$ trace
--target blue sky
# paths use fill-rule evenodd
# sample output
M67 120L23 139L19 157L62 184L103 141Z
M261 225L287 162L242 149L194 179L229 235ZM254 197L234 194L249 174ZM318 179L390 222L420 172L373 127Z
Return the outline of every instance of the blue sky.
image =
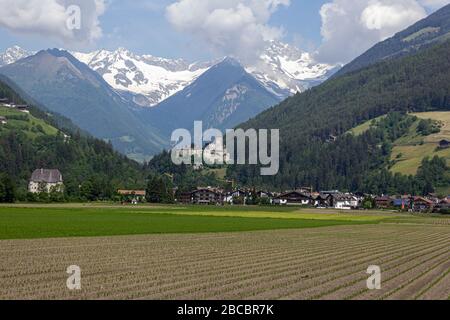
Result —
M175 31L165 17L165 8L175 1L171 0L130 0L126 1L118 0L111 0L104 15L99 18L104 34L102 38L90 45L74 46L74 48L85 51L100 48L114 50L120 47L125 47L133 52L173 58L181 57L192 60L210 58L211 54L205 47L199 46L191 36ZM270 24L285 28L285 36L283 40L297 45L301 42L306 47L312 43L317 46L321 41L320 30L321 22L319 11L325 0L294 0L289 7L282 7L270 18ZM32 35L15 32L0 27L0 51L17 44L31 50L38 50L44 48L66 46L58 39L37 35Z
M23 18L14 7L21 5L11 0L0 0L10 2L11 10L0 14L0 51L16 44L31 51L53 47L61 47L83 51L89 51L102 48L112 50L123 47L139 54L149 54L172 58L184 58L190 60L203 60L225 55L249 56L247 51L254 51L258 49L257 37L275 34L277 39L293 44L305 50L318 52L318 56L330 62L345 62L367 49L375 43L397 32L450 1L444 0L285 0L223 0L217 7L223 7L223 3L228 3L237 20L242 22L242 31L230 29L218 19L214 24L213 10L216 14L213 3L206 15L202 16L196 4L203 2L220 3L216 0L73 0L69 3L79 3L86 14L86 24L89 29L79 37L89 38L89 41L81 41L75 36L62 32L55 12L54 25L49 23L42 25L42 18L31 24L28 17L23 25L13 24ZM238 11L244 6L256 15L259 9L258 4L265 2L274 4L273 9L263 13L269 15L267 19L261 18L251 23L243 22L244 10ZM46 19L52 9L45 10L37 7L41 2L37 0L28 0L28 4L36 1L36 9L29 5L26 10L41 10L40 14ZM167 16L167 6L177 2L186 2L183 8L174 8L170 20ZM48 4L54 1L55 5L68 4L68 0L47 0ZM210 19L208 27L197 25L195 22ZM250 44L244 42L250 38L253 30L259 30ZM368 16L367 24L360 25L362 16ZM191 20L183 21L185 13L192 16ZM214 41L224 35L221 43ZM346 16L336 14L336 12L346 12ZM326 13L326 21L319 12ZM327 37L320 30L324 27ZM234 39L241 44L234 45ZM374 1L380 5L374 6ZM102 3L101 9L97 3ZM101 30L101 36L96 34Z

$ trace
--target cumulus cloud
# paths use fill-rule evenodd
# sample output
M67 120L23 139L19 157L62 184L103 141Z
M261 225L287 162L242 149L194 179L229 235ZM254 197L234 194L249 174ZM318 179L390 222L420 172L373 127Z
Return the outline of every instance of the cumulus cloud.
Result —
M346 63L364 52L377 43L390 37L421 19L425 18L430 10L436 9L450 3L450 0L335 0L323 5L320 11L322 22L322 27L321 31L323 39L322 44L318 50L317 59L324 62L333 63Z
M286 6L290 5L290 0L179 0L166 8L166 17L173 27L180 31L189 33L204 41L215 53L237 57L243 61L254 59L265 46L265 41L279 39L283 34L283 29L270 26L269 21L273 13L281 6Z
M437 9L442 7L450 3L450 0L421 0L420 3L429 8L433 9Z
M105 12L105 0L0 0L0 26L15 32L40 35L44 37L53 37L61 40L65 43L91 43L102 36L102 30L98 18ZM72 15L66 11L72 5L80 7L80 28L67 28L67 21Z

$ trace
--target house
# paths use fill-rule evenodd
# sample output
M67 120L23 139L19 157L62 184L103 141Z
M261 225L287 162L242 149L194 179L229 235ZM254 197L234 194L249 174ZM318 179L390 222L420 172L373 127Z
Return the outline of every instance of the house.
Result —
M28 191L35 194L39 193L62 192L64 189L63 178L59 170L55 169L36 169L32 174L29 184Z
M428 199L421 197L413 197L412 202L412 210L415 212L426 212L432 210L434 207L434 202Z
M377 208L386 209L392 207L393 203L393 199L387 196L379 196L381 197L376 197L374 200Z
M310 194L303 191L304 190L299 190L297 191L293 191L287 192L278 196L274 198L274 204L283 205L300 205L298 206L306 205L310 205L312 200Z
M332 190L328 191L322 191L315 195L312 195L312 204L317 207L327 208L332 207L333 207L333 201L332 197L335 195L341 194L342 193L338 190Z
M26 113L30 113L28 109L29 107L26 105L15 105L15 109L16 109L21 112Z
M0 116L0 124L3 125L7 124L7 120L6 117L2 116Z
M271 193L266 191L261 190L256 192L256 196L259 198L271 198L272 196L272 194Z
M393 206L401 209L404 210L411 207L411 196L402 196L402 197L394 199L393 202Z
M240 199L242 203L242 204L246 204L247 200L250 195L250 193L244 190L240 189L236 189L236 190L228 192L224 195L224 202L225 202L232 205L235 199Z
M331 207L331 196L330 194L318 193L320 194L312 198L314 207L325 208Z
M177 198L177 202L183 204L192 204L193 200L192 196L192 192L182 192L178 194Z
M137 204L144 201L146 196L146 191L144 190L118 190L117 193L122 197L122 201L125 202L129 202L133 204Z
M450 148L450 141L443 139L445 140L441 140L439 143L439 149L446 149Z
M435 212L444 213L450 213L450 198L446 198L442 200L441 200L437 206L435 206Z
M9 103L9 99L7 98L0 98L0 104L8 104Z
M210 188L201 188L192 192L192 203L195 204L199 204L214 205L223 204L223 197L222 192L219 191L221 190Z
M237 190L232 191L230 194L234 197L244 198L249 196L249 192L248 192L245 190L241 189L237 189Z
M337 141L338 137L334 135L329 135L329 138L327 140L328 143L332 143Z
M347 194L340 193L338 194L333 194L329 195L331 202L331 207L342 210L348 210L355 209L359 207L359 202L358 198L352 195L347 193Z

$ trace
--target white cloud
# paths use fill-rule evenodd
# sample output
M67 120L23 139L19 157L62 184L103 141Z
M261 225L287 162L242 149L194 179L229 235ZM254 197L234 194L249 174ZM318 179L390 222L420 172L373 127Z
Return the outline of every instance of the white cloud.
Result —
M61 40L65 43L91 43L102 36L102 30L98 18L105 12L105 0L0 0L0 26L16 32L39 35L45 37L53 37ZM70 30L67 25L68 14L65 12L70 5L76 5L80 7L81 11L81 28Z
M433 9L437 9L442 7L450 3L450 0L420 0L420 3L426 7Z
M421 19L427 16L427 9L436 9L446 4L450 3L450 0L338 0L334 0L322 6L320 13L322 20L322 27L321 31L323 39L322 44L318 50L317 59L324 62L335 63L346 63L361 54L380 41L390 37Z
M166 8L166 16L169 22L179 31L191 34L202 40L216 53L224 55L234 56L244 61L255 58L264 47L264 41L281 38L284 30L269 25L269 20L272 14L281 6L286 6L290 5L290 0L179 0Z

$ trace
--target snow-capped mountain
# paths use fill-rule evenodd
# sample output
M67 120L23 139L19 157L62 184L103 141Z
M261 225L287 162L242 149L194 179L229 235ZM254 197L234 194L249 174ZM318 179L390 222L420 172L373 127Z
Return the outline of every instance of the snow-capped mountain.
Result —
M137 55L123 48L114 51L100 50L88 53L70 52L73 56L101 75L107 83L117 91L125 99L143 107L153 107L189 86L199 77L213 66L224 60L190 63L182 59L169 59L147 55ZM334 73L339 67L315 62L311 54L300 50L294 46L277 41L270 41L258 60L250 64L243 64L246 71L252 75L269 91L281 99L305 90L324 81ZM0 55L0 66L12 63L35 53L27 51L15 46Z
M18 46L13 46L15 47L8 48L4 53L0 53L0 66L11 64L21 59L29 56L34 54L34 52L24 50Z
M279 103L281 99L267 90L264 86L245 70L237 60L231 58L227 58L212 67L186 88L165 100L153 108L142 108L138 112L141 119L155 127L169 140L173 131L178 128L184 128L192 130L195 121L202 121L204 129L215 128L223 130L232 128L246 121L262 112L268 108Z
M303 51L294 46L277 41L270 41L259 59L253 65L245 65L247 72L250 73L270 91L280 97L285 98L298 92L302 92L311 87L324 81L340 67L326 64L318 63L314 60L311 54Z
M190 64L182 59L173 60L147 55L138 56L123 48L120 48L114 52L103 50L85 54L77 52L72 53L77 59L86 64L96 71L115 89L127 97L131 96L132 100L137 104L146 107L153 106L182 90L190 84L197 78L211 67L215 62L197 63Z

